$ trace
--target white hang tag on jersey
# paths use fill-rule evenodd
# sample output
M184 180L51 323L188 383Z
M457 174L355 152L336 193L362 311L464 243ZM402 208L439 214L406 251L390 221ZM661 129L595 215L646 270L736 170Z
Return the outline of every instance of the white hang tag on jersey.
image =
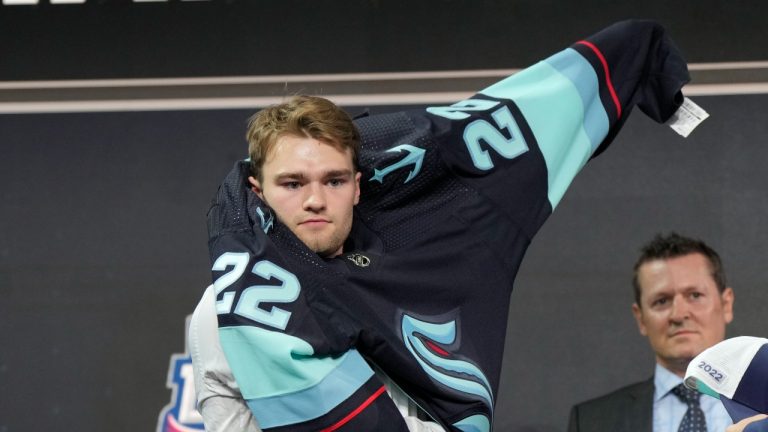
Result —
M703 109L685 96L682 104L666 123L668 125L679 134L684 137L688 137L693 130L710 115Z

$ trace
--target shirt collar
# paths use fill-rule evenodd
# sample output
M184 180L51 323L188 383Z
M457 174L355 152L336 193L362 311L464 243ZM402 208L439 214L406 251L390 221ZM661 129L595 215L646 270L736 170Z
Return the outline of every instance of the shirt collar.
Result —
M683 383L683 379L657 363L655 367L654 378L654 384L655 388L654 397L654 402L658 401L668 394L672 389L682 383Z

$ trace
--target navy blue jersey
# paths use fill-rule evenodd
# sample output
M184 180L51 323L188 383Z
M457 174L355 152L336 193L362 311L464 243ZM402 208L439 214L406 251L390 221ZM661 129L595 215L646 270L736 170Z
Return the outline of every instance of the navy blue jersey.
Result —
M681 87L689 79L685 62L659 25L643 21L620 22L458 103L356 119L362 137L361 168L361 199L355 210L353 227L342 256L325 261L297 239L249 189L247 162L239 162L222 184L209 212L210 247L222 346L247 403L264 430L406 430L401 418L365 360L373 362L392 378L423 409L449 431L487 431L491 429L505 337L509 300L515 276L531 239L560 200L571 181L590 158L606 149L635 105L659 123L668 119L682 102Z

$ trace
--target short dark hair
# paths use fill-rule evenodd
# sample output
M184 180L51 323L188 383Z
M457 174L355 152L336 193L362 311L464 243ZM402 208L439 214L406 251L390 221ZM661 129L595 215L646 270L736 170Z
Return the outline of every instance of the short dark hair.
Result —
M635 301L638 307L642 307L640 299L641 297L641 289L638 278L638 270L644 264L650 261L674 258L696 253L703 255L708 261L711 275L720 293L724 291L726 287L726 279L724 270L721 259L717 252L701 240L686 237L673 232L665 236L658 234L648 243L641 248L641 254L634 266L632 283L633 285Z

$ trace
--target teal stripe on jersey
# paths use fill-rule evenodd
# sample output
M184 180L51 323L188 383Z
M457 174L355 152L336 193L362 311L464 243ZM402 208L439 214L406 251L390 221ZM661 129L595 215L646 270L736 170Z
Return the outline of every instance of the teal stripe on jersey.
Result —
M304 422L323 416L350 397L374 375L373 370L356 350L351 350L339 357L315 357L313 347L303 340L283 333L250 326L220 327L219 334L223 350L246 402L262 428L270 428Z
M246 399L264 397L300 390L313 386L329 373L337 365L331 362L312 357L314 350L308 343L301 339L283 333L250 326L220 327L219 332L221 345L243 395Z
M452 425L457 428L463 432L487 432L491 430L490 424L487 417L478 414L461 420Z
M341 357L341 363L316 385L298 392L266 398L258 398L245 400L262 428L270 428L300 423L320 417L326 414L349 398L373 376L373 371L357 351L351 350Z
M373 371L355 350L351 351L344 355L335 357L316 357L312 347L302 339L279 332L251 326L220 327L219 334L223 350L245 400L270 398L303 391L316 387L328 388L334 385L339 386L333 391L352 393L373 375Z
M584 121L584 129L592 144L592 153L596 150L607 134L609 129L609 119L599 94L599 86L597 74L585 58L574 49L569 48L556 54L545 60L573 83L580 95L585 116Z
M548 174L548 197L553 209L558 204L572 180L589 159L593 152L592 140L585 129L585 105L577 85L547 62L540 62L483 90L479 93L497 98L513 100L518 106L533 132L546 163ZM594 72L588 62L574 64L573 69L585 68ZM570 76L581 76L574 71L569 71Z

